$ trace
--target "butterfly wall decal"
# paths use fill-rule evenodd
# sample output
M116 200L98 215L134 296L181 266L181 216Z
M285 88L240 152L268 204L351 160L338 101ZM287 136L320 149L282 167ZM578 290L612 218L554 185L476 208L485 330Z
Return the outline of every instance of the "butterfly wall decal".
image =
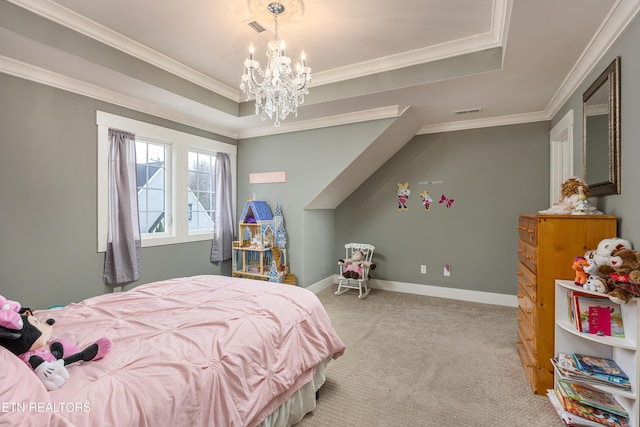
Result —
M443 194L442 194L440 199L439 204L441 204L445 203L447 208L450 208L453 203L454 203L454 199L452 198L448 198Z

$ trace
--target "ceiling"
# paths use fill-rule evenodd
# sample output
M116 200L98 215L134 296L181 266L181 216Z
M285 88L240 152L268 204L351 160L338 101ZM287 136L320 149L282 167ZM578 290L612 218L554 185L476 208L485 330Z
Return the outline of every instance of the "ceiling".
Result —
M241 138L395 116L411 106L422 126L419 133L549 119L594 66L622 28L637 14L639 0L407 0L398 3L385 0L304 0L304 15L296 22L280 21L279 34L287 43L287 53L294 61L303 48L313 75L310 93L297 118L289 116L278 129L254 116L252 102L245 102L239 91L241 68L251 42L256 46L256 59L262 60L267 41L274 37L270 30L258 34L247 24L256 19L245 0L116 0L102 1L70 0L0 0L20 7L76 32L78 36L140 58L163 73L139 72L115 58L112 63L98 58L96 48L82 50L67 37L35 36L21 26L6 22L0 27L0 71L32 79L235 138ZM265 28L273 29L273 22L260 21ZM471 108L479 112L464 113Z

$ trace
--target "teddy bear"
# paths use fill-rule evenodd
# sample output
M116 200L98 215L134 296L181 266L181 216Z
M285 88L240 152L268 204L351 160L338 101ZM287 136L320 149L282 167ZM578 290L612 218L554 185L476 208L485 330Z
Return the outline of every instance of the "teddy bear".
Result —
M607 290L607 295L610 300L618 304L622 304L627 303L633 296L640 296L640 290L634 286L640 284L640 253L630 249L622 247L614 252L611 258L610 264L613 270L607 277L601 277L597 279Z
M376 268L376 264L370 261L366 261L366 253L362 250L356 250L351 254L350 258L346 259L339 259L338 264L343 266L343 277L350 279L359 279L363 276L365 267L369 270L373 270Z
M613 266L611 264L611 260L617 250L624 248L632 249L632 245L628 240L616 237L611 238L605 238L599 242L596 249L587 252L585 256L591 263L595 263L597 267L598 276L606 278L612 273L614 272Z
M0 345L16 355L28 365L42 382L47 390L51 391L60 388L70 376L66 366L73 363L84 361L99 360L109 353L113 342L108 337L102 337L81 351L77 346L64 339L50 340L55 320L51 318L42 323L35 317L29 308L22 308L18 302L8 300L0 295Z
M589 275L584 269L589 263L585 257L579 256L574 259L574 261L572 265L572 269L576 271L575 275L574 282L577 286L584 286L588 279Z
M629 249L624 248L617 251L611 260L611 264L616 272L609 274L609 279L616 288L608 293L610 299L619 303L625 303L635 296L640 296L640 287L632 285L640 285L640 253Z

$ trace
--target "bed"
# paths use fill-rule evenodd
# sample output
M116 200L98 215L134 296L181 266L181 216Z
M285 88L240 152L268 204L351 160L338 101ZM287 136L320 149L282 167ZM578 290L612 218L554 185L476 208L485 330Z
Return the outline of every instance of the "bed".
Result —
M34 315L41 321L51 317L56 320L52 338L64 338L82 347L105 335L113 340L112 351L102 360L73 364L68 367L70 377L60 389L48 392L30 369L12 353L0 347L0 425L43 426L168 426L277 426L295 423L316 406L314 396L324 380L324 368L329 360L339 357L346 349L332 327L327 313L315 295L304 288L246 279L208 275L173 279L139 286L127 292L102 295L57 309L36 311Z

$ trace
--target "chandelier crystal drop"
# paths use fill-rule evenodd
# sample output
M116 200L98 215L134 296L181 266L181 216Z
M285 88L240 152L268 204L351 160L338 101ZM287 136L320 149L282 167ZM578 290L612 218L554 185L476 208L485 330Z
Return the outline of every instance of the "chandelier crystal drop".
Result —
M267 6L269 13L273 15L275 20L275 40L269 41L267 51L267 64L264 70L260 67L259 62L254 59L254 48L251 44L249 56L244 62L244 70L241 80L240 88L246 96L247 101L255 96L255 105L256 113L264 121L267 116L274 121L274 126L279 127L280 121L285 119L291 112L297 117L297 107L304 103L304 98L308 93L308 84L311 79L310 68L306 66L306 60L304 50L301 55L301 63L297 64L295 73L291 66L291 59L285 55L285 43L278 38L278 16L284 13L285 8L281 3L273 2ZM261 83L258 82L256 74L260 75Z

